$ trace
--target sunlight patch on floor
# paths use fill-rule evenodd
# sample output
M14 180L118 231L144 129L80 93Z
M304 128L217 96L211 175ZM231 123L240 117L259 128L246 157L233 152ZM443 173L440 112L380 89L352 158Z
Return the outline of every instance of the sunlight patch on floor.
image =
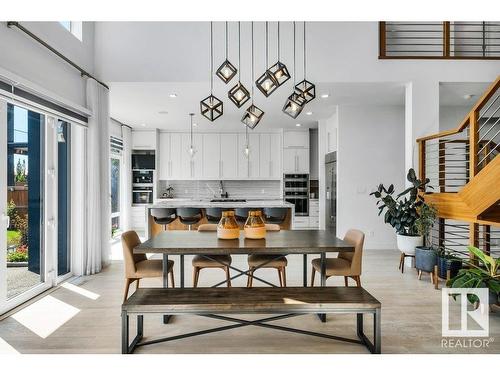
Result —
M0 354L20 354L18 351L4 340L1 337L0 339Z
M90 299L94 300L99 299L100 295L70 283L65 282L61 286L61 287L81 295Z
M46 296L23 309L13 315L12 318L42 338L46 338L77 314L80 310L51 296Z

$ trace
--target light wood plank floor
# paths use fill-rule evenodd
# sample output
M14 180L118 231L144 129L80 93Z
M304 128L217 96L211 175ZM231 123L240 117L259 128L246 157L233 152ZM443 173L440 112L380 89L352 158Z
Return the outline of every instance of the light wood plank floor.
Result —
M426 274L418 282L415 269L406 269L403 275L398 271L399 253L393 250L371 250L364 253L362 284L371 293L382 302L382 353L500 353L500 312L490 314L490 337L494 339L486 348L443 348L441 344L441 292L434 290ZM100 274L75 280L71 283L96 295L84 296L76 290L60 287L40 299L53 298L77 309L65 322L57 307L43 316L31 316L34 325L43 325L44 318L55 324L55 330L43 339L11 315L0 322L0 349L5 346L22 353L120 353L120 307L124 283L122 262L116 261ZM136 353L368 353L364 346L254 327L238 329L139 348ZM175 317L170 325L162 325L160 316L145 318L145 337L173 335L228 324L219 321L193 316ZM328 317L327 323L321 323L316 316L306 316L287 319L276 323L300 328L355 338L355 315L333 315ZM287 277L289 285L302 285L302 256L290 256ZM200 286L207 286L223 277L223 270L203 270L200 277ZM260 275L277 283L277 271L261 270ZM187 286L191 285L192 272L190 258L186 257L186 274ZM233 265L245 267L246 257L234 256ZM160 286L160 280L143 281L142 286ZM343 278L328 280L328 285L343 285ZM179 282L179 261L174 256L177 282ZM244 286L246 279L239 278L233 285ZM371 319L367 318L365 323L370 334ZM62 321L58 326L57 319L60 315Z

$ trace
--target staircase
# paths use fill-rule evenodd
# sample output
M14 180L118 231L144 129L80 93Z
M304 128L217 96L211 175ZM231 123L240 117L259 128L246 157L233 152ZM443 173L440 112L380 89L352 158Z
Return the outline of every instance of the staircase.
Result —
M424 195L426 202L434 205L438 211L438 220L432 234L433 245L444 248L462 256L468 256L466 246L471 245L481 248L487 252L496 256L500 256L500 80L500 75L490 86L457 128L417 139L419 150L419 171L421 179L429 178L434 189L426 191Z

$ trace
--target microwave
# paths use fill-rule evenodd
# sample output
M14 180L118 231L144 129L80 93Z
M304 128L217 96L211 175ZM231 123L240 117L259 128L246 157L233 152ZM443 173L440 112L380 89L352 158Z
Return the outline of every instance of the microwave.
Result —
M137 154L132 154L132 169L135 170L155 170L155 154L153 153L149 154L141 153L139 154L135 153Z

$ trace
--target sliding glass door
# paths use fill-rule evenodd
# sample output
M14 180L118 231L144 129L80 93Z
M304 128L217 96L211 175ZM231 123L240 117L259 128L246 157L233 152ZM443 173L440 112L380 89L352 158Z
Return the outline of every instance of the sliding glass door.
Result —
M0 250L0 314L10 309L56 284L62 277L70 275L71 269L70 223L70 124L46 113L39 112L30 107L26 107L0 99Z

